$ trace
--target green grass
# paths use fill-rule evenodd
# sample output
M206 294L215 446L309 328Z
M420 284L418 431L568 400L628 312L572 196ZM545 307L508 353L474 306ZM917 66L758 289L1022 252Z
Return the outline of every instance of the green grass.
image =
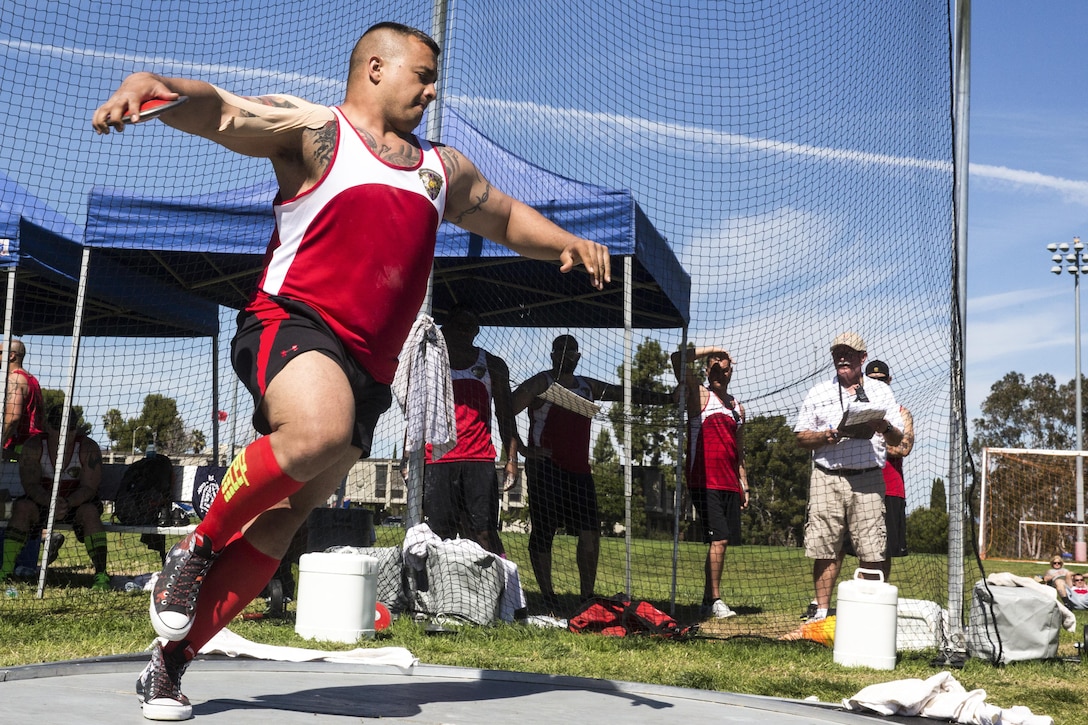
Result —
M612 638L518 625L461 628L450 634L432 635L408 618L400 618L371 644L406 647L423 663L623 680L798 699L814 696L825 702L838 702L868 685L903 678L927 678L942 670L930 664L937 652L902 653L894 672L842 667L832 661L832 650L811 642L778 642L782 627L797 627L798 602L808 600L808 563L799 550L738 547L728 557L731 593L742 615L707 628L710 636L681 642L641 638ZM33 584L17 584L18 599L0 599L0 667L143 651L153 636L148 622L146 593L91 593L86 588L85 551L67 550L54 577L62 585L48 588L46 600L35 600ZM1088 689L1084 685L1087 665L1063 660L1026 662L996 668L981 660L969 660L963 669L951 672L966 689L986 689L988 702L1004 707L1023 705L1054 718L1057 725L1080 725L1088 708ZM671 545L662 544L653 555L639 554L636 589L638 598L667 600L671 584ZM297 636L289 619L235 620L230 629L251 640L269 644L344 649L349 646L311 643ZM607 539L602 542L601 593L623 589L624 557L622 540ZM912 556L913 566L899 568L897 578L904 590L932 585L933 571L943 571L944 558ZM689 574L680 584L681 599L699 594L689 573L700 571L706 547L694 543L680 546L680 570ZM801 574L799 600L768 597L766 572L784 569ZM111 570L145 571L156 561L129 541L111 553ZM1042 570L1039 564L1027 562L987 562L989 570L1031 574ZM505 534L504 540L512 560L525 561L525 537ZM557 537L556 563L573 554L573 539ZM1062 631L1060 656L1073 656L1075 635ZM523 583L531 599L536 597L531 574L523 566ZM1077 637L1088 622L1088 612L1078 612ZM392 545L397 534L382 531L380 544ZM248 611L263 612L265 603L257 600Z

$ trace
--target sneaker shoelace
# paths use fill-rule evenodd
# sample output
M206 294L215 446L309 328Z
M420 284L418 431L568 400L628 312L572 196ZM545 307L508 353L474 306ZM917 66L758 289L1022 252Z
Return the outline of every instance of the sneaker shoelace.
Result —
M167 593L163 603L168 606L181 606L188 612L192 612L195 608L197 591L212 562L211 557L206 557L191 548L186 561L174 570L166 586Z
M180 684L181 678L188 666L189 662L172 663L166 653L159 651L160 666L151 666L145 693L145 700L152 700L164 697L173 700L184 702L186 697L181 693Z

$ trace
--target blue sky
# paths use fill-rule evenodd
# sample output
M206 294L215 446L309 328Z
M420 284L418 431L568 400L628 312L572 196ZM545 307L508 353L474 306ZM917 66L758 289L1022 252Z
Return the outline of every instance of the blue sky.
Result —
M894 240L899 221L909 221L909 209L847 215L823 214L818 207L887 183L886 191L865 201L873 205L910 186L909 173L925 192L939 197L930 149L910 146L912 136L896 130L912 121L882 88L870 91L864 124L835 129L837 104L824 106L822 119L764 130L753 124L797 87L820 82L820 66L800 64L803 84L771 74L755 78L768 93L741 98L728 84L670 98L668 84L653 85L663 48L618 46L616 68L581 58L595 72L573 84L550 72L552 55L529 56L523 66L491 76L495 87L479 88L480 78L466 74L465 89L452 82L442 91L471 115L487 121L498 140L559 172L596 183L632 187L644 208L690 266L707 262L689 254L700 245L731 250L721 262L726 288L750 275L754 307L713 317L729 300L713 284L693 289L694 299L712 312L694 333L704 338L718 336L740 356L739 394L753 401L778 386L778 369L807 372L827 367L826 340L832 327L847 326L853 312L830 319L825 310L797 306L798 297L835 291L804 288L805 263L767 270L766 248L790 239L819 239L825 248L848 242L861 263L844 281L864 280L868 291L905 280L880 277L880 254L895 254L894 245L866 254L866 242ZM1083 233L1088 194L1084 124L1084 73L1078 34L1088 23L1088 6L1075 2L986 1L973 8L967 348L967 416L974 418L991 384L1012 369L1030 376L1045 371L1064 381L1073 377L1073 280L1051 276L1044 245ZM0 44L6 66L18 70L35 63L56 63L56 85L64 96L81 99L44 121L51 142L37 142L38 127L21 112L0 120L9 151L21 162L5 169L74 218L80 217L69 180L29 161L23 147L36 149L86 183L139 184L168 195L200 190L208 172L248 178L267 173L266 161L232 159L161 128L132 129L124 139L97 140L87 132L87 114L127 70L149 66L174 74L210 77L241 93L284 89L332 104L340 99L344 49L358 30L349 23L310 27L291 44L270 55L281 29L258 23L244 53L220 57L222 34L213 23L207 43L196 48L184 33L150 45L147 34L113 29L114 40L96 42L80 13L95 17L110 11L98 3L49 4L80 8L78 13L45 15L46 8L23 7L25 18ZM911 307L910 315L927 317L924 333L910 332L910 323L865 329L875 354L900 365L901 381L926 380L903 391L913 409L941 397L940 299ZM805 207L792 206L772 173L695 191L684 207L661 190L689 182L686 170L720 149L756 159L754 169L773 156L784 172L809 173L805 157L823 159L831 169ZM796 47L817 48L828 39L813 30L804 10L812 3L783 3L784 25L746 16L737 27L767 22L757 48L783 62ZM896 36L880 46L865 42L886 29L861 11L859 24L837 23L826 34L855 58L888 65L913 39ZM517 36L504 23L552 27L543 5L511 3L489 32L496 51ZM666 139L680 139L690 167L660 171L664 179L628 166L623 154L632 151L654 168ZM556 144L543 149L525 118L558 128L555 116L586 130L587 143ZM663 24L660 4L636 5L632 16L614 17L616 38ZM547 330L510 361L515 380L537 371L546 361ZM619 336L612 334L588 343L598 377L613 377ZM13 108L54 109L53 86L39 82L8 102ZM719 5L694 3L686 21L704 40L714 38L717 26L699 16L721 12ZM747 62L746 50L739 46L701 69L710 77ZM139 0L106 3L130 31L140 27ZM170 28L185 14L189 23L201 5L169 1L158 18ZM596 48L580 26L565 35L560 22L556 44ZM463 43L463 68L490 67L478 46ZM796 391L763 407L791 411L798 403ZM739 122L714 111L733 107L757 109ZM184 146L167 164L147 163L162 149ZM819 92L850 103L852 94L830 84ZM880 172L904 160L921 164L907 172ZM355 19L364 28L384 8ZM657 335L668 347L677 343L674 333ZM234 376L223 368L224 398ZM589 13L603 13L595 4L584 4ZM184 393L199 406L200 392ZM713 207L719 191L727 203ZM71 148L53 148L63 137ZM606 12L589 20L611 21ZM145 373L154 378L162 363ZM945 58L929 59L939 69ZM894 296L885 306L898 310Z
M972 55L970 143L967 356L967 407L973 419L993 383L1011 370L1029 377L1049 371L1061 384L1074 377L1074 281L1070 275L1053 276L1046 243L1068 241L1078 234L1088 243L1088 67L1085 63L1083 37L1088 24L1088 3L1071 0L1048 2L990 0L974 3L972 22Z

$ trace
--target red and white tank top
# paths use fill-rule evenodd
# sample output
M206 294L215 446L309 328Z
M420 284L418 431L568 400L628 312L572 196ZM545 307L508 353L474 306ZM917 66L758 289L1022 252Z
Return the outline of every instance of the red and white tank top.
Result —
M433 259L437 230L444 215L448 179L439 155L431 143L417 138L422 159L412 167L391 166L372 152L338 107L334 109L339 129L336 149L325 175L315 186L294 198L275 202L276 227L265 256L265 268L249 310L259 312L270 304L264 295L278 295L306 303L319 313L345 345L349 353L379 382L391 384L397 365L397 357L423 300Z
M28 393L24 404L24 412L18 428L9 439L3 442L3 448L12 450L16 446L34 437L44 434L45 410L40 384L36 378L24 370L19 369L12 371L25 378L28 388Z
M739 451L737 443L737 431L742 422L738 402L734 399L732 408L728 407L714 392L710 390L706 402L698 415L689 417L688 484L690 488L705 488L709 490L742 491L739 479Z
M589 457L591 419L544 400L538 408L530 406L529 445L551 450L551 461L561 469L574 473L586 474L591 472ZM588 381L579 376L575 376L575 386L569 390L582 397L593 402L593 391ZM548 385L555 381L553 376L548 372Z
M69 462L61 472L60 487L58 497L67 498L78 489L80 482L82 465L80 459L80 453L82 437L76 439ZM46 491L51 491L55 472L54 465L49 450L49 443L46 437L42 437L42 449L40 457L41 475L41 484Z
M454 448L445 454L438 462L476 461L481 460L494 462L496 455L491 433L492 407L492 382L487 362L487 353L482 349L478 349L478 356L472 365L464 369L451 369L451 375L456 417L457 442ZM428 445L426 462L430 463L430 446Z

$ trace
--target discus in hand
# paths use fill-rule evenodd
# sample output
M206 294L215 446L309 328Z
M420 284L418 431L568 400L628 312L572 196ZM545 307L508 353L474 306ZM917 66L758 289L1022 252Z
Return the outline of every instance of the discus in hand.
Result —
M188 96L183 95L174 100L169 100L153 99L146 101L141 105L137 114L131 114L122 118L123 123L141 123L155 118L159 116L163 113L179 106L188 101Z

